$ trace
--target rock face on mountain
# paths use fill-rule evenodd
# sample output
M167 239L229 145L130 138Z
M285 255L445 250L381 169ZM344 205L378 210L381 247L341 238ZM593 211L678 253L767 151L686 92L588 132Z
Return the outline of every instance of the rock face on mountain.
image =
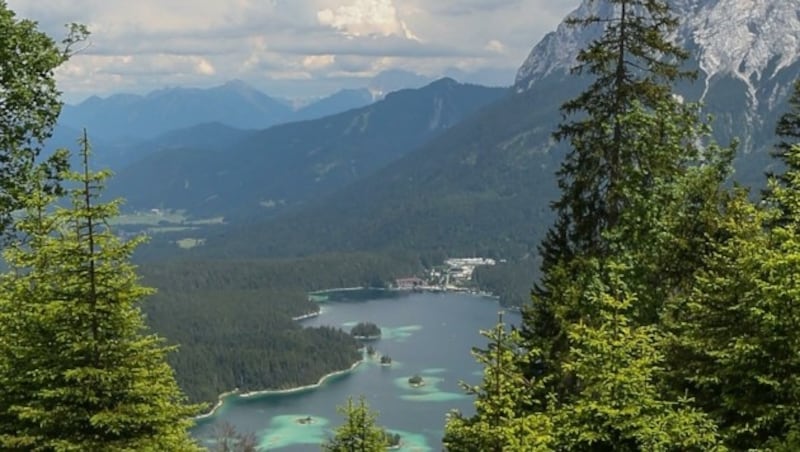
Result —
M785 110L792 84L800 75L800 3L788 0L671 0L670 4L682 23L673 38L691 51L690 66L698 70L698 81L680 84L678 89L687 99L703 101L707 111L715 117L715 132L719 141L726 142L735 137L741 140L741 152L738 164L740 180L746 183L758 183L760 173L768 163L766 150L774 141L774 127L777 119ZM563 23L537 44L519 70L515 85L517 92L535 90L541 85L551 85L559 80L566 84L572 83L564 79L575 62L578 51L602 32L600 27L581 29ZM612 13L609 3L595 0L586 0L570 15L575 17L608 16Z
M675 13L681 20L681 25L674 39L695 51L693 57L701 71L701 83L708 83L716 78L730 76L741 80L749 89L748 93L757 105L759 100L757 94L759 84L779 76L782 71L789 69L800 60L800 3L784 0L671 0L671 4ZM574 65L578 51L601 32L600 26L586 29L573 27L564 22L555 31L548 34L534 49L518 71L516 85L521 90L529 88L539 80L554 73L564 74ZM583 17L594 15L602 17L612 14L610 3L593 0L585 0L570 16Z

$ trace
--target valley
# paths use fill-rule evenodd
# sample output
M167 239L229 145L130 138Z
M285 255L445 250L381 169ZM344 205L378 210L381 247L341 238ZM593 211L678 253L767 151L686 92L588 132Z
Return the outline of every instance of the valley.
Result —
M555 57L559 48L567 48L591 35L573 37L561 26L533 49L511 90L479 87L444 78L421 88L397 91L374 103L337 113L335 100L324 101L332 115L255 130L237 129L255 124L238 122L188 125L129 149L120 163L107 196L127 198L126 212L115 225L123 232L151 234L150 243L136 253L146 282L160 290L145 307L152 328L182 349L170 359L190 400L214 403L217 395L233 388L248 391L302 386L316 383L323 375L349 367L357 355L352 341L335 330L299 328L292 319L313 316L304 325L317 325L305 293L332 287L385 287L406 276L425 276L421 285L448 285L441 277L430 278L445 260L454 256L486 256L503 262L474 270L466 289L495 294L504 306L517 307L530 301L530 289L540 275L539 243L554 220L549 206L559 193L554 174L567 150L550 136L558 121L560 105L583 89L582 78L567 81L568 63ZM770 123L786 102L778 98L748 124L749 138L739 150L734 179L758 187L769 167ZM714 136L723 141L736 135L745 119L728 112L750 111L719 94L726 84L718 75L703 94L708 112L718 117ZM786 66L769 83L791 80L797 66ZM301 352L308 347L323 349L326 360ZM695 84L680 87L687 96L700 96ZM98 148L98 161L104 161L102 143Z
M101 450L107 434L120 450L192 450L192 441L208 452L307 451L334 444L356 416L378 452L399 437L398 451L706 450L791 450L800 446L798 333L797 274L800 268L800 139L800 7L784 0L657 0L642 2L571 0L569 8L534 0L515 2L332 2L324 7L300 2L247 2L186 25L192 9L212 8L201 1L177 7L182 17L127 31L144 39L122 56L92 41L72 54L69 47L90 37L77 24L75 41L33 40L53 54L19 64L54 63L17 84L0 77L0 218L6 237L0 284L0 450L28 450L45 436L38 431L83 416L83 410L56 405L62 400L115 401L119 393L131 398L52 432L80 431L78 450ZM159 401L164 443L152 443L138 419L149 399ZM60 105L55 79L79 87L82 100L39 112L37 98ZM192 52L178 28L220 31L202 41L209 53ZM552 17L532 47L525 33L541 24L520 20L522 10ZM143 62L147 34L178 43ZM130 38L107 31L131 25L116 19L98 27L107 44ZM14 13L0 0L0 23L14 23ZM128 448L125 427L145 438ZM436 25L444 18L464 20L459 29ZM85 97L93 83L117 87Z

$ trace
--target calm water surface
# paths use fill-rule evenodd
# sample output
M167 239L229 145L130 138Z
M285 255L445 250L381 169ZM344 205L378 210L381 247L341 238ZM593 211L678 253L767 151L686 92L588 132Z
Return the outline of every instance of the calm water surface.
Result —
M440 450L445 414L454 407L466 413L472 413L472 399L465 395L458 384L460 380L473 384L480 381L481 370L470 354L471 346L485 346L485 341L477 331L494 326L500 306L494 300L462 294L435 294L423 293L391 298L375 298L359 301L340 301L325 303L320 317L303 321L306 326L330 325L348 329L358 322L366 321L378 324L383 332L382 339L370 343L381 354L387 354L394 360L391 367L381 367L376 359L368 359L349 374L329 378L321 387L291 394L265 395L250 398L230 397L214 417L200 422L195 430L195 435L203 440L210 438L216 425L223 422L232 423L240 432L254 432L263 450L300 451L319 451L319 446L343 420L335 408L345 403L348 397L365 396L372 409L379 412L378 423L403 436L404 444L403 451L427 451ZM416 373L425 378L426 386L414 389L408 386L407 379ZM309 425L298 424L297 420L310 416L314 421ZM508 321L517 322L518 314L507 314Z

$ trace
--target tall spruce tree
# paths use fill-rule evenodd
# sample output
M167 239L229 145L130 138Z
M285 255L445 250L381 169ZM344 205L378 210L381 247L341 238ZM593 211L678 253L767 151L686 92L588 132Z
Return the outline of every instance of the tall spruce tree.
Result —
M784 165L784 172L771 172L768 175L773 184L784 187L789 186L791 182L784 173L785 171L790 170L793 163L787 154L793 146L800 143L800 78L794 83L792 93L789 98L789 110L780 117L776 127L776 134L779 139L773 154ZM771 195L772 187L768 187L764 192L764 196L767 200L775 205L783 214L775 220L778 221L789 221L790 207L782 205L780 197L775 197Z
M789 110L781 116L776 127L776 133L781 140L779 141L775 155L783 159L784 154L790 150L793 145L800 143L800 79L794 82L792 94L789 99Z
M624 116L639 104L650 111L668 104L678 108L680 103L673 93L673 83L679 79L693 77L694 73L682 70L682 63L688 56L687 52L670 41L667 36L676 29L678 22L664 0L606 0L614 12L613 17L598 17L570 18L568 24L581 27L604 26L602 37L579 52L573 74L593 76L593 81L585 91L562 106L564 120L554 135L558 140L569 142L570 149L558 174L562 197L553 205L561 222L552 237L565 237L566 241L547 238L554 243L545 242L543 250L552 250L548 245L559 244L555 256L544 255L547 262L578 253L601 254L605 249L603 231L615 227L626 204L626 192L632 168L639 168L652 172L665 171L664 165L672 166L679 162L661 161L648 154L647 150L630 146L630 134L638 132L624 123ZM646 179L640 188L647 188Z
M56 205L53 197L38 189L25 198L25 212L15 225L24 236L7 248L4 255L11 270L0 278L0 393L0 447L4 450L48 451L189 451L198 449L186 431L199 407L187 406L165 358L170 350L158 336L147 334L138 304L151 291L140 285L134 268L129 262L131 254L142 239L123 241L113 234L107 223L118 213L118 202L98 203L98 197L107 173L93 173L88 170L89 145L85 135L82 144L83 172L65 174L71 196L71 207L63 208Z
M322 445L322 450L328 452L384 452L388 447L387 435L384 429L377 425L377 415L372 411L362 395L357 403L353 402L352 398L348 399L347 404L337 409L345 418L345 423L336 429L333 436Z
M532 399L534 385L539 384L538 380L526 378L520 369L537 355L534 351L519 349L519 331L515 329L509 332L501 314L497 325L492 330L480 332L489 342L487 349L473 349L473 355L484 368L483 382L479 385L462 385L467 392L476 397L475 405L476 413L469 418L457 411L449 413L443 443L448 451L484 451L498 452L514 450L524 450L532 452L553 450L552 426L548 417L541 413L530 413L530 406L535 403Z
M570 149L558 173L558 182L562 197L552 205L558 218L539 248L542 259L542 281L533 288L534 303L524 312L526 336L534 335L543 340L563 343L563 332L554 318L553 288L560 284L552 269L560 263L570 262L574 256L601 256L609 252L609 243L604 232L618 224L631 194L649 192L659 174L668 174L696 156L696 150L690 145L683 149L687 155L666 156L652 152L652 145L643 146L637 137L642 131L625 123L625 116L635 109L653 112L660 108L660 129L665 133L660 137L651 133L652 144L675 141L671 123L675 115L692 114L693 106L683 105L673 96L672 87L674 81L694 75L680 68L688 54L666 38L679 24L664 0L607 0L613 17L569 18L569 25L584 27L604 27L602 36L580 51L573 74L590 76L594 79L585 91L562 106L564 121L554 134L555 138L569 143ZM676 139L683 144L691 144L691 137L681 136Z
M558 174L562 197L553 204L558 220L540 246L543 279L532 290L532 303L525 307L523 331L529 346L543 350L543 359L531 373L548 372L549 363L558 363L567 351L566 326L582 317L580 277L575 282L573 276L592 271L583 267L593 258L604 259L621 251L636 254L646 260L631 268L627 282L638 294L638 307L632 320L645 323L657 321L662 292L671 284L670 278L686 278L700 248L684 248L690 255L677 264L664 249L670 249L671 227L692 228L688 224L675 225L666 220L666 212L677 208L685 219L689 212L706 206L697 196L717 190L734 152L708 143L709 126L699 117L699 105L682 102L672 91L673 82L694 75L681 69L687 53L667 39L678 23L663 0L609 0L613 17L576 18L569 21L576 26L604 26L602 36L580 52L574 73L594 76L594 80L583 93L563 106L564 122L555 133L556 138L569 142L570 149ZM705 180L706 186L687 186L688 179ZM686 231L698 238L704 235L703 230Z

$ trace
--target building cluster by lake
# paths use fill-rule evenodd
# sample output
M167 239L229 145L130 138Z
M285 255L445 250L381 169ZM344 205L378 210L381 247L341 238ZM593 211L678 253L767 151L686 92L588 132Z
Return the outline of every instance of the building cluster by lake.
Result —
M429 271L425 278L415 277L400 278L395 281L395 287L399 290L451 291L457 291L464 292L475 291L473 280L473 276L476 268L482 266L493 266L498 263L493 259L481 257L473 257L469 258L452 258L445 260L443 265L435 267Z

